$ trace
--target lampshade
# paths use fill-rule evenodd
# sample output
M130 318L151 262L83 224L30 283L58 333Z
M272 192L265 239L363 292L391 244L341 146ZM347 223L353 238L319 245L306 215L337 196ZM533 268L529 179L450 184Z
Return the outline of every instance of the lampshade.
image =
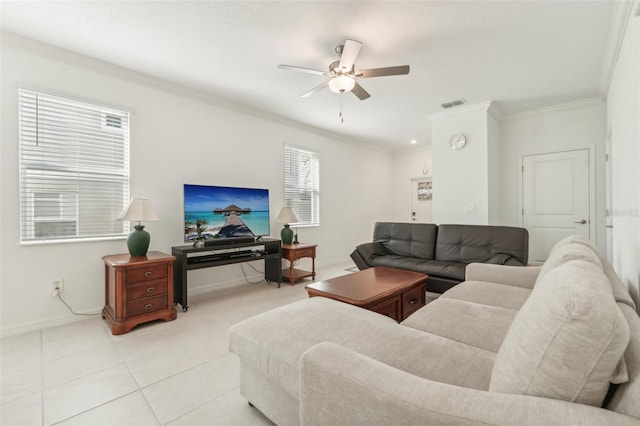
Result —
M153 209L150 200L146 198L133 198L117 220L124 221L146 221L144 222L153 221L159 221L159 218Z
M285 224L296 223L300 221L295 211L292 207L282 207L276 219L276 222Z
M340 75L329 81L329 87L333 92L340 93L348 92L352 90L355 85L355 81L353 78L346 75Z

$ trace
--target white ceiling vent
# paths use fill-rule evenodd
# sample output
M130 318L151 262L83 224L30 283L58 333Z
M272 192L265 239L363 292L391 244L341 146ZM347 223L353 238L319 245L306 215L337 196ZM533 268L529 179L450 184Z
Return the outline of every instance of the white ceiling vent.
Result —
M463 98L460 98L455 100L441 104L441 107L445 109L446 109L465 104L468 102Z

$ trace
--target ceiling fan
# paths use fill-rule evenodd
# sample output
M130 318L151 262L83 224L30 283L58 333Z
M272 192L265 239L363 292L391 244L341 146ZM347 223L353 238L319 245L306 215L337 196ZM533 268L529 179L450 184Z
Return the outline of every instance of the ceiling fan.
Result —
M281 69L285 69L303 72L318 75L327 76L331 78L318 86L302 94L301 97L308 97L317 92L327 87L334 92L339 93L351 92L361 100L367 99L371 95L355 80L358 78L366 78L399 75L405 75L409 73L410 69L409 65L398 66L363 70L355 70L354 62L362 46L362 43L354 40L346 40L344 45L337 46L335 49L336 53L340 56L340 60L334 62L329 65L329 71L323 71L300 67L282 64L278 66Z

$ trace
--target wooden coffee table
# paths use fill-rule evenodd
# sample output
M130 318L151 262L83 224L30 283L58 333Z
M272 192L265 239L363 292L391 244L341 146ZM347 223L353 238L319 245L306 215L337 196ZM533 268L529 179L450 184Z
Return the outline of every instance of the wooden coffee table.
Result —
M309 284L305 287L310 297L321 296L351 304L388 316L399 322L406 318L426 303L426 282L428 278L427 274L420 273L384 267L375 267L323 281Z

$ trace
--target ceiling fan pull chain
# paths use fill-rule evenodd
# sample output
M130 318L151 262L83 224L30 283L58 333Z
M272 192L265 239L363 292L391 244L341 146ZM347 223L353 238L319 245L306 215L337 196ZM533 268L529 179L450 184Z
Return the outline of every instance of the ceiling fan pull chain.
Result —
M341 123L344 123L343 106L343 93L341 93L340 96L340 111L339 116Z

